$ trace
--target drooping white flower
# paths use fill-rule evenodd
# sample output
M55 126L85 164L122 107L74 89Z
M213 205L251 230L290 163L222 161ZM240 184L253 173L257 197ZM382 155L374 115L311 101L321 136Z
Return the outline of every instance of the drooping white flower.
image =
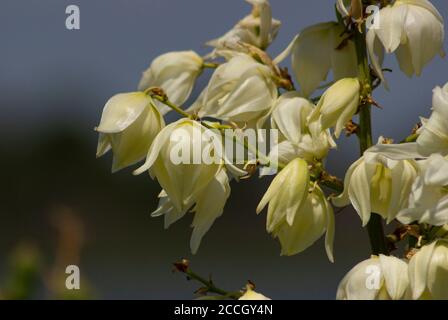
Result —
M274 179L257 207L257 213L260 213L268 203L267 227L267 231L280 240L283 255L293 255L302 252L310 246L316 241L326 232L326 249L329 260L333 261L334 216L331 206L326 199L324 194L320 188L316 185L310 188L309 179L309 174L306 161L296 158L289 163Z
M339 137L346 124L353 116L357 112L360 96L360 84L358 78L345 78L338 81L325 91L320 100L317 106L309 117L308 121L310 122L318 121L321 127L321 130L325 130L331 127L334 127L334 133L337 138Z
M379 28L373 28L368 31L367 36L367 44L374 68L379 77L384 81L384 77L381 68L381 63L376 59L375 48L375 42L377 38L380 41L387 53L391 53L395 52L400 68L406 75L411 76L414 74L420 75L424 66L430 62L437 54L444 56L443 44L444 38L444 22L442 17L435 7L427 0L397 0L392 4L388 5L380 10L379 15L381 24Z
M257 213L260 213L268 203L267 230L268 232L272 232L275 228L285 220L291 225L293 224L297 212L306 198L307 196L309 185L309 172L307 162L299 158L296 158L287 165L284 169L280 171L274 179L257 207Z
M259 63L249 56L244 54L237 54L227 62L221 65L215 70L205 91L201 97L201 107L198 112L200 117L212 117L227 121L240 122L246 123L264 119L269 112L276 100L278 95L276 85L272 79L272 71L266 66Z
M159 197L160 199L158 208L152 214L153 218L163 215L165 220L165 228L167 228L172 224L184 216L191 207L194 213L194 217L192 225L193 231L190 243L190 247L193 254L197 252L203 237L218 217L222 215L226 202L230 194L230 190L229 179L225 169L221 168L207 185L199 192L196 195L189 198L187 204L180 210L176 209L165 191L162 191Z
M372 152L370 149L365 152L363 156L351 165L346 174L344 182L344 192L333 200L334 204L339 207L345 206L351 203L360 217L364 227L368 223L372 212L379 214L389 223L395 218L400 210L407 207L412 185L418 173L418 169L414 160L391 160L380 153ZM378 144L382 143L381 137Z
M272 300L262 294L255 291L248 285L246 289L246 292L237 300Z
M178 51L163 54L154 59L149 68L143 74L138 87L139 90L143 91L151 87L158 87L162 88L174 104L180 106L187 100L191 93L197 78L202 71L203 59L193 51ZM156 101L157 106L163 115L172 109L157 101Z
M275 59L277 63L281 61L291 52L294 75L300 86L300 92L304 97L308 97L319 87L320 83L326 80L330 71L332 71L334 81L344 78L357 76L358 73L355 61L357 61L354 43L350 40L343 36L344 28L337 23L331 22L314 25L305 29L298 35L294 39L285 51Z
M334 263L333 250L334 230L335 226L333 209L327 200L322 190L317 186L315 186L304 201L302 205L297 212L292 225L290 225L285 221L276 228L272 233L273 236L279 239L282 249L282 254L287 256L294 255L303 251L309 247L325 234L325 246L328 259Z
M330 134L329 130L320 130L310 127L307 119L316 107L313 103L306 99L301 97L297 92L287 92L279 98L274 107L271 116L271 127L279 130L280 135L279 146L276 150L283 163L287 163L291 160L298 157L311 161L324 159L327 155L329 150L335 147L334 141Z
M207 45L214 47L217 49L224 49L233 48L239 42L243 42L265 50L275 38L281 25L281 22L272 18L272 14L271 7L268 0L245 0L254 6L253 7L252 13L245 17L240 21L229 31L221 37L207 42Z
M148 153L145 164L135 171L136 175L148 170L153 178L155 177L166 193L175 209L179 212L183 212L191 206L192 199L197 199L200 194L216 175L225 160L221 160L222 154L221 146L219 141L214 139L215 133L195 121L184 118L168 125L157 135ZM203 154L209 155L215 153L208 163L204 162Z
M410 283L412 290L412 295L413 299L423 299L446 300L448 299L448 240L437 240L428 245L423 246L411 259L409 265L409 273Z
M409 198L409 203L407 207L401 210L397 218L401 222L405 224L409 224L415 221L422 223L427 223L433 225L440 226L448 223L448 159L443 157L439 154L433 154L427 160L419 161L420 172L412 187L412 191Z
M95 130L99 133L99 138L97 152L97 158L103 155L111 149L114 155L113 160L112 171L115 172L126 167L134 164L144 159L155 137L164 126L164 121L162 116L154 105L153 101L149 96L142 92L135 92L118 94L109 99L103 110L100 123Z
M369 259L363 261L358 264L349 271L339 284L336 298L339 300L399 300L408 298L409 292L408 265L404 261L392 256L386 256L381 254L378 256L373 256Z

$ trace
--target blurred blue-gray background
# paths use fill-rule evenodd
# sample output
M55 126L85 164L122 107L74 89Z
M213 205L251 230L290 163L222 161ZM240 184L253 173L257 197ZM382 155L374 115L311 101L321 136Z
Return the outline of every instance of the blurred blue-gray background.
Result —
M189 251L191 216L186 217L167 230L163 230L163 219L151 219L149 214L156 206L159 187L145 175L133 177L130 169L111 175L111 156L95 160L96 135L93 129L99 120L103 105L113 94L135 90L141 73L157 55L168 51L192 49L202 54L209 52L203 43L224 33L250 11L249 5L242 0L70 0L2 0L0 4L0 183L0 295L11 279L11 255L24 243L40 253L39 265L45 276L33 298L48 298L47 286L63 286L64 278L53 275L63 275L66 263L80 264L82 284L88 283L97 298L190 299L197 285L172 272L172 262L184 257L189 258L195 270L205 275L212 273L216 283L227 289L239 289L249 279L256 283L258 290L275 299L333 299L338 282L354 264L370 255L367 235L355 213L350 209L338 214L335 247L335 264L328 263L322 240L302 254L291 257L280 257L279 244L265 232L265 214L255 215L255 208L271 179L256 179L232 184L232 196L222 217L218 219L204 239L197 255L192 256ZM429 116L433 88L448 81L448 64L439 57L432 61L421 77L409 79L399 71L394 57L389 57L384 64L395 71L388 76L391 90L387 92L380 88L374 96L384 109L374 109L374 134L400 139L408 135L420 116ZM273 14L283 25L278 37L268 51L274 55L283 50L297 32L308 25L334 19L333 0L272 0ZM342 176L348 165L357 157L358 147L355 138L343 137L328 162L330 170ZM81 30L70 31L65 28L65 8L70 4L77 4L81 11ZM448 1L432 0L444 17L448 19ZM199 79L194 96L206 84L208 72Z

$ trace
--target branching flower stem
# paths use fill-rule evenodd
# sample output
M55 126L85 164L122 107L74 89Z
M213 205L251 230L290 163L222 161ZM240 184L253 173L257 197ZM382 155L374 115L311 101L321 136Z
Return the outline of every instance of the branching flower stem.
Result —
M365 98L370 97L372 93L372 82L368 60L366 44L366 29L364 25L361 30L354 28L355 37L354 38L356 48L358 64L359 78L361 85L361 95ZM372 213L367 227L371 248L372 254L389 254L388 250L381 217L377 213ZM359 117L359 133L358 133L360 148L361 157L365 151L373 145L371 122L371 104L367 102L360 106Z
M211 293L216 294L225 299L232 299L237 300L242 296L242 292L238 291L233 292L229 292L215 286L212 280L208 280L194 272L189 265L189 261L185 259L181 261L174 264L176 271L180 272L186 275L188 280L193 280L197 281L204 286L197 290L197 293L204 295Z
M170 101L168 100L166 96L156 95L151 95L152 98L161 102L175 111L181 115L188 118L191 118L191 115L183 110L179 107L174 104Z
M220 66L219 65L218 63L210 62L204 62L202 66L205 69L215 69Z

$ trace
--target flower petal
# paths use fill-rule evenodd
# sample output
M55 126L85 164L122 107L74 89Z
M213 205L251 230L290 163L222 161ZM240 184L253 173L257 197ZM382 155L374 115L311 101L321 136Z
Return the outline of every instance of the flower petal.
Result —
M335 229L335 219L333 209L326 199L324 199L326 215L327 224L326 228L325 245L327 255L330 261L330 262L334 263L334 255L333 253Z
M405 23L406 16L408 11L408 6L404 5L398 5L390 6L390 5L381 9L379 14L380 14L381 27L375 30L376 35L378 36L384 47L387 53L391 53L395 51L399 46L401 42L403 30Z
M124 130L134 122L141 114L146 107L150 104L152 99L149 96L142 92L135 92L131 93L126 93L118 94L109 99L104 108L99 126L95 129L99 132L106 133L117 133Z
M417 143L404 143L402 144L378 144L368 149L367 152L377 153L382 155L390 159L395 160L406 160L420 158L424 158L424 156L418 151L418 147Z
M108 152L111 148L111 145L109 139L108 134L99 133L97 149L96 156L98 158L102 156Z
M409 265L409 277L413 295L413 299L418 300L425 290L427 286L427 281L429 265L435 248L436 242L431 243L431 244L423 246L411 259Z
M349 190L349 195L351 202L361 219L363 227L366 226L370 219L371 214L370 191L370 180L368 176L368 169L365 164L360 164L362 165L357 166L353 172L352 177L350 181Z
M326 79L331 67L331 62L329 53L336 49L332 47L333 43L330 39L331 28L336 25L332 22L315 25L307 28L302 31L295 42L292 51L292 65L295 76L301 88L301 93L304 97L308 97L314 92L321 82Z
M194 209L195 213L194 219L192 224L193 230L192 236L190 241L190 245L192 253L195 254L199 247L202 238L212 225L217 218L222 215L225 204L230 194L230 189L229 180L225 170L220 170L212 181L207 186L198 198Z
M382 274L385 280L386 290L392 300L398 300L402 299L405 294L407 290L409 285L408 272L408 266L406 262L395 257L391 256L386 256L380 253L379 257L381 268Z
M345 175L344 182L344 191L338 196L333 198L332 201L333 204L338 207L342 207L346 206L351 203L350 202L349 193L349 189L350 183L352 179L353 173L358 166L362 163L363 159L364 158L360 158L351 165L347 171Z

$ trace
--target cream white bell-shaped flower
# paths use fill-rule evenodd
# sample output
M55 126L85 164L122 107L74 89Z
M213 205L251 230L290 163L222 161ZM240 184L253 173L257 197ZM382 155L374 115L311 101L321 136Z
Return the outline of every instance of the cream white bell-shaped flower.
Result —
M433 154L426 160L418 161L420 172L412 187L412 191L409 198L409 202L408 206L400 211L397 217L399 221L405 224L409 224L415 221L437 226L441 226L448 223L448 159L438 154Z
M155 177L166 193L175 209L179 212L183 212L191 206L192 199L197 199L200 194L216 175L219 169L224 164L222 146L220 139L216 139L216 133L206 128L198 122L188 119L183 118L166 126L156 137L148 153L145 164L135 171L134 174L139 174L149 170L152 177Z
M192 51L177 51L163 54L154 59L149 67L143 74L139 84L138 89L142 91L152 87L158 87L162 88L172 102L176 105L180 106L189 98L197 78L203 70L203 60L199 55ZM172 109L157 101L156 104L162 114L165 114Z
M272 11L268 0L245 0L253 6L252 12L241 20L229 31L221 37L207 42L207 45L220 49L234 48L240 41L257 47L265 50L275 38L277 36L281 23L280 21L272 18Z
M258 206L256 212L260 213L268 203L267 228L267 232L272 232L281 224L285 221L290 225L292 225L298 211L307 197L310 179L309 174L308 165L306 161L300 158L296 158L287 164L285 168L280 171L273 180Z
M192 224L193 231L190 243L190 247L193 254L197 252L203 237L211 227L215 220L222 215L226 203L231 191L229 183L229 179L225 169L222 167L205 187L195 195L190 197L187 201L185 206L181 210L177 210L164 190L160 193L159 198L160 198L158 208L152 214L153 218L163 215L165 220L165 228L167 228L172 224L184 216L190 208L194 214L194 218Z
M301 97L298 92L287 92L279 98L274 107L271 116L271 127L279 130L280 135L279 140L280 143L277 149L278 157L281 158L283 163L287 163L291 160L298 157L311 161L324 159L327 155L330 149L336 146L329 130L320 130L310 127L307 119L316 107L313 103L306 99Z
M418 167L414 160L392 160L380 153L372 152L368 149L363 156L351 165L346 174L344 181L344 190L342 194L333 199L333 204L339 207L347 206L351 203L362 220L362 225L366 226L370 219L371 212L379 214L389 223L395 219L400 210L407 207L412 185L418 174ZM381 137L378 144L383 142Z
M276 101L278 95L276 85L272 78L273 74L269 67L259 63L249 56L244 54L237 54L227 62L221 65L215 70L205 91L201 96L202 102L198 112L199 117L212 117L227 121L239 122L246 123L256 121L260 119L265 119Z
M334 127L334 133L337 138L339 137L346 124L353 116L357 112L360 96L360 84L358 78L345 78L338 81L326 90L319 101L317 106L309 117L308 121L311 122L317 121L321 126L321 130L325 130L331 127Z
M113 160L112 171L115 172L119 170L143 160L156 136L165 125L163 118L149 96L142 92L126 93L118 94L109 99L103 110L100 123L95 129L99 133L99 137L97 151L97 157L100 157L112 149L113 155Z
M418 151L422 154L427 156L433 153L439 153L443 155L448 155L448 83L441 87L436 87L433 91L432 113L429 119L425 121L423 126L419 131L419 136L417 139Z
M292 66L295 77L300 86L300 93L305 97L309 97L319 86L322 82L326 80L330 71L332 71L334 81L344 78L351 77L356 77L358 73L355 61L357 61L356 54L356 50L353 41L343 37L344 28L335 22L327 22L314 25L305 29L299 34L294 39L285 51L274 60L278 63L291 53L292 59Z
M237 300L272 300L264 295L253 290L250 285L247 285L245 293Z
M382 8L379 13L380 23L380 27L370 29L367 34L367 43L372 62L375 70L379 77L384 81L384 77L381 68L381 64L376 57L375 41L379 40L387 53L391 53L395 52L400 68L406 75L411 76L414 74L420 75L424 67L439 53L442 57L445 55L443 48L444 34L444 22L442 17L436 8L427 0L398 0L393 3Z
M317 186L312 186L306 198L296 213L292 225L284 221L272 231L272 235L279 240L282 249L280 254L288 256L294 255L304 251L313 244L325 234L325 247L328 258L331 262L334 262L333 249L334 234L335 230L334 213L330 204L327 200L322 190Z
M336 296L337 300L397 300L408 299L409 295L409 291L408 264L402 260L392 256L386 256L381 254L378 256L373 256L369 259L363 261L359 263L349 271L339 284Z
M412 257L409 263L409 276L413 299L423 299L446 300L448 299L448 240L437 240L429 244L424 246L414 255Z
M429 119L422 118L422 127L417 130L418 137L416 142L412 143L394 144L387 144L374 146L372 149L373 152L381 153L390 158L396 160L409 159L426 158L435 153L440 154L443 156L448 156L448 83L441 87L437 87L433 90L432 113Z
M276 103L271 115L271 124L273 128L277 128L281 135L281 140L288 140L295 144L299 144L304 134L306 134L308 130L307 125L307 119L310 113L314 110L315 106L313 103L306 99L301 97L298 92L287 92L280 96Z
M280 240L282 251L282 255L293 255L302 252L314 243L326 232L326 250L330 261L333 261L334 216L331 206L326 199L324 194L317 184L310 187L308 166L305 160L297 158L289 163L274 179L257 207L257 213L260 213L268 203L267 227L267 231Z

